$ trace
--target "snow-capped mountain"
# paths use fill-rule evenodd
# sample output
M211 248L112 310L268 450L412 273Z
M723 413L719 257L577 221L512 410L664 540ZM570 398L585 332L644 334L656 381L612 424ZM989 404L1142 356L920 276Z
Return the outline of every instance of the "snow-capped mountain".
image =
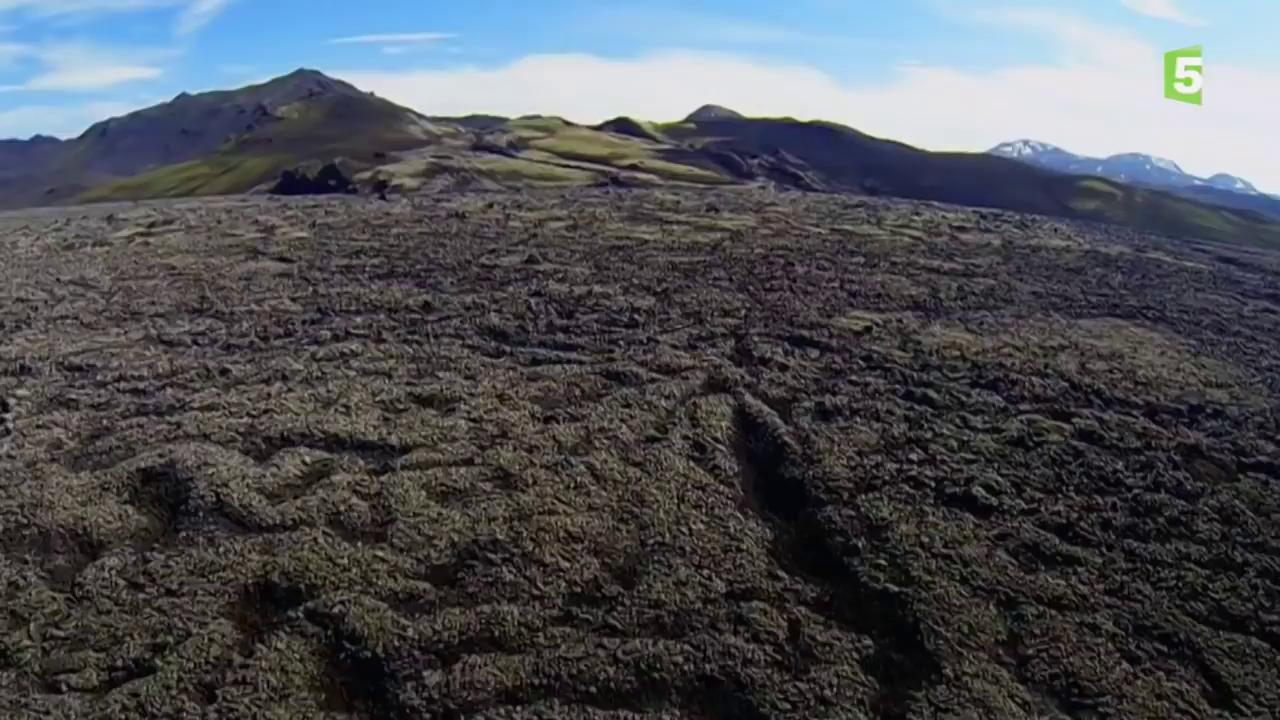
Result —
M1001 144L987 152L1064 173L1101 177L1129 184L1170 191L1199 200L1232 207L1256 210L1280 218L1280 197L1262 193L1246 180L1222 172L1206 179L1187 173L1175 161L1139 153L1123 153L1104 158L1081 156L1049 143L1025 139Z
M1223 173L1218 173L1207 179L1208 184L1212 186L1220 189L1246 193L1255 193L1260 192L1252 184L1239 177Z
M1032 161L1042 164L1049 162L1072 162L1085 159L1051 144L1033 140L1020 140L1001 144L989 151L989 153L1022 160Z
M1235 191L1256 192L1249 183L1243 183L1248 190L1220 185L1187 173L1174 161L1159 157L1137 153L1125 153L1103 158L1097 158L1078 155L1051 144L1032 140L1020 140L995 146L989 153L1023 161L1063 172L1101 176L1123 182L1161 187L1189 187L1207 185Z
M1173 161L1144 154L1134 153L1124 153L1105 158L1099 164L1103 167L1099 174L1123 182L1160 186L1183 187L1207 184L1206 181L1186 173Z

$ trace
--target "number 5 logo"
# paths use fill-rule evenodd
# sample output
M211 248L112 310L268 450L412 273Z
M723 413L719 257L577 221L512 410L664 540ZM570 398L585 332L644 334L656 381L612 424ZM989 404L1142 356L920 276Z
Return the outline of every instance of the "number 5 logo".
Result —
M1164 92L1166 99L1202 106L1202 93L1204 84L1202 46L1194 46L1165 53Z

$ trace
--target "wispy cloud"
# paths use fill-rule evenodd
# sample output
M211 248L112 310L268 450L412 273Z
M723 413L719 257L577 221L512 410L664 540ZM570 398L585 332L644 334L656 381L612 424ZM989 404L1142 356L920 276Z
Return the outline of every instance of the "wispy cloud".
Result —
M1171 157L1196 174L1233 172L1271 189L1280 189L1280 167L1261 149L1274 146L1274 118L1280 115L1280 99L1273 91L1280 67L1215 64L1203 107L1182 106L1162 98L1160 49L1123 30L1065 14L1023 11L980 17L982 36L998 42L1002 32L1044 42L1060 50L1054 62L1011 64L984 68L931 64L906 66L873 79L844 81L803 63L775 62L734 53L675 50L627 58L608 58L588 54L530 55L505 65L409 69L402 72L337 72L338 76L389 99L436 115L491 112L509 116L552 112L580 122L597 122L620 114L660 120L682 117L695 107L711 101L751 115L833 119L870 133L940 150L984 150L1006 140L1030 136L1091 156L1136 151Z
M197 31L209 23L228 7L235 0L0 0L0 15L15 13L28 18L90 18L95 15L111 13L130 13L164 8L179 9L179 14L173 29L176 35L187 35Z
M1205 22L1201 19L1187 13L1178 7L1173 0L1121 0L1123 5L1133 11L1142 15L1194 27L1204 26Z
M122 115L149 104L145 102L95 102L68 105L26 105L0 110L0 138L21 137L25 138L36 134L51 135L64 138L78 135L91 124L105 118Z
M696 40L698 45L771 46L825 45L847 45L849 40L838 35L811 31L780 24L755 21L738 17L717 15L691 9L640 7L620 5L608 6L603 4L580 19L582 30L593 34L634 36L647 38L664 37L669 42L684 42Z
M177 35L188 35L199 30L211 22L231 4L232 0L193 0L183 11L179 18L176 28Z
M21 43L5 42L0 42L0 67L12 62L17 59L29 53L31 49L29 45Z
M435 32L369 34L335 38L328 41L332 44L360 44L398 46L438 43L456 38L455 34Z
M55 16L112 12L127 12L174 6L186 4L189 0L0 0L0 13L7 11L22 11L28 14L38 16Z
M10 70L19 63L28 69L28 76L23 80L0 86L0 91L11 93L27 91L72 92L94 91L161 77L170 61L182 53L178 48L108 47L82 42L63 42L53 39L36 42L0 41L0 67ZM212 21L232 4L235 0L0 0L0 20L6 20L5 27L23 30L30 37L49 36L52 28L43 26L48 20L89 21L103 13L130 13L165 8L177 11L173 32L176 41L197 31Z
M158 78L164 74L160 68L142 65L113 65L111 66L83 66L60 68L35 76L14 89L34 91L80 91L104 89L131 82Z
M1149 56L1153 49L1146 41L1125 29L1098 24L1061 10L1034 7L971 11L963 20L983 26L985 31L1005 29L1037 35L1051 43L1051 47L1060 54L1060 61L1066 64L1113 64L1122 68L1127 63L1140 62Z
M58 43L39 46L19 46L16 57L29 57L42 65L41 70L21 83L1 86L0 91L8 92L31 91L75 91L98 90L138 81L159 78L164 73L161 61L177 53L171 49L137 48L110 48L78 43Z

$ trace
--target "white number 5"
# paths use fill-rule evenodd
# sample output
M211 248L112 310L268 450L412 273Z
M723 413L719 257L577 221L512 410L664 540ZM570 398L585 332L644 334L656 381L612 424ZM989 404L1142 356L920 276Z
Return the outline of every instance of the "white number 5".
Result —
M1178 57L1176 61L1174 89L1181 94L1194 95L1202 89L1203 83L1203 59L1198 57Z

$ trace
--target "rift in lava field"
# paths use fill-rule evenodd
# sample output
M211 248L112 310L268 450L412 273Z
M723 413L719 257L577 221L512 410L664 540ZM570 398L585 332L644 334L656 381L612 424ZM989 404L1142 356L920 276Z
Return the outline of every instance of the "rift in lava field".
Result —
M1280 252L1173 241L1104 227L923 204L751 190L458 194L404 201L235 199L0 215L0 384L8 446L0 456L0 714L7 718L642 718L1263 718L1280 707L1280 371Z

